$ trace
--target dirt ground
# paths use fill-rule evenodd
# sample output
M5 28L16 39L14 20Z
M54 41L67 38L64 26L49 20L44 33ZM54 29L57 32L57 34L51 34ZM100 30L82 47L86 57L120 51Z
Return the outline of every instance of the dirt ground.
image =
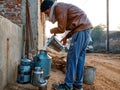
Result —
M94 83L91 85L84 84L83 87L84 90L120 90L120 54L105 54L91 53L87 53L87 55L85 65L88 66L92 66L96 67L96 74ZM47 90L52 90L52 87L51 87L53 83L58 83L63 81L64 80L65 74L61 71L57 69L53 68L52 67L51 74L51 75L49 79L48 80ZM39 90L38 88L33 86L34 85L28 84L21 84L15 83L13 84L9 84L5 90Z

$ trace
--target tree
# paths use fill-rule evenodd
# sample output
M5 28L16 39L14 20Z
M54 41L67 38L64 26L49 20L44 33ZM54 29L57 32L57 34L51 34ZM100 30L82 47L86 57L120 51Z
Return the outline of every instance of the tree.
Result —
M96 26L92 29L92 31L91 36L94 42L101 42L105 40L105 32L103 31L105 27L106 26L101 24Z

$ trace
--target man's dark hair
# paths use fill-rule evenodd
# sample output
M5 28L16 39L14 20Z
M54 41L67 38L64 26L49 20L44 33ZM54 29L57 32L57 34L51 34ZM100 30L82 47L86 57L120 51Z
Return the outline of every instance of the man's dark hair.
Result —
M41 12L43 12L50 8L53 4L54 2L51 0L44 0L41 5L40 10L41 8Z

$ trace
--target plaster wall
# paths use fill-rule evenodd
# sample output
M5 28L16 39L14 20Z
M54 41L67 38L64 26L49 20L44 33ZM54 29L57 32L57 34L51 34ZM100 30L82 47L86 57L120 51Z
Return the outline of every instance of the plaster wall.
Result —
M1 42L0 47L0 90L4 90L2 89L9 83L15 82L17 77L17 67L21 58L22 48L23 45L22 44L23 39L22 38L22 28L21 28L7 19L1 16L0 17L0 44Z

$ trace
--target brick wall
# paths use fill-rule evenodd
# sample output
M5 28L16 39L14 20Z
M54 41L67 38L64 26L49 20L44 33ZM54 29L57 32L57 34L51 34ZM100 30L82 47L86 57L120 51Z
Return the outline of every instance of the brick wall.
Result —
M1 15L10 20L14 23L19 24L21 24L21 6L22 0L0 0L0 15Z

